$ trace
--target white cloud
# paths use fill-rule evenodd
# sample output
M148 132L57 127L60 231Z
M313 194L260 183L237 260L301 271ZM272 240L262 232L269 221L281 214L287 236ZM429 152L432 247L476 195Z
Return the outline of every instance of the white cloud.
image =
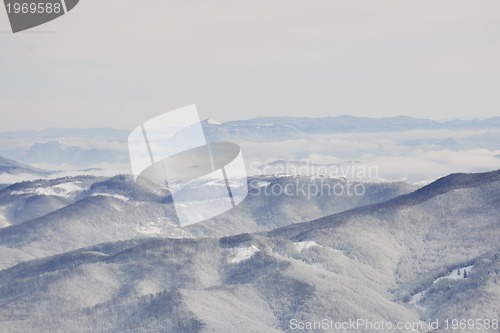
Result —
M500 169L500 150L481 148L473 148L456 151L451 151L432 144L433 142L456 136L466 141L472 132L463 133L459 131L438 131L433 131L345 134L310 136L301 139L267 143L245 142L240 143L247 165L251 169L252 163L269 163L277 160L306 161L319 164L336 164L348 161L356 161L365 165L372 165L378 168L378 177L388 180L407 180L412 182L429 181L455 172L477 172ZM492 139L488 136L496 131L484 131L483 133L473 132L475 136L484 137L484 141ZM413 145L403 145L402 143L411 139L421 139ZM492 145L499 141L493 137Z

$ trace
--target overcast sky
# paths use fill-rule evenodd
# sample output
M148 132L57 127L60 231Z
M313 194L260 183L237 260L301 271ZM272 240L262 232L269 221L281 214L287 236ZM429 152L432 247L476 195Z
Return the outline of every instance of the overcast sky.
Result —
M4 8L0 8L0 131L57 127L100 127L133 128L151 117L185 105L196 104L202 118L213 118L223 121L261 116L336 116L346 114L374 117L401 115L436 119L459 118L479 118L500 116L500 1L333 1L277 0L253 1L81 0L78 6L61 18L23 33L12 34Z

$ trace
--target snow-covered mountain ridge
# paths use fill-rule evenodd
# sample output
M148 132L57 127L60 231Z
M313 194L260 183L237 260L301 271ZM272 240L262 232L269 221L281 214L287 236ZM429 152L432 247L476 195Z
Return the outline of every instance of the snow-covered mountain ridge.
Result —
M325 318L338 321L360 318L374 322L420 322L424 333L427 319L473 318L477 317L494 319L498 316L500 303L499 257L500 170L481 174L460 174L448 176L412 193L308 222L283 227L273 231L223 237L191 239L146 238L99 244L22 263L0 271L0 319L7 332L25 332L36 326L38 332L122 332L127 330L137 332L293 332L291 320L319 322ZM466 279L448 278L455 270L466 268L470 274ZM115 204L122 201L107 197L99 199ZM358 332L375 332L361 327ZM476 332L465 328L462 332ZM446 332L442 326L437 332ZM423 291L419 300L413 301Z
M344 180L296 176L292 177L258 176L248 179L250 193L245 201L233 210L197 225L184 228L179 227L169 191L145 181L136 183L132 176L120 175L111 178L83 176L17 183L0 190L0 249L16 254L0 256L0 267L6 267L25 260L67 251L104 242L151 236L180 238L189 237L226 236L246 232L254 232L270 230L279 226L303 222L352 208L389 199L414 190L415 186L404 183L375 183L363 184L365 191L359 196L346 193L333 196L326 192L313 195L291 190L308 185L352 186ZM257 184L287 188L295 195L276 195Z

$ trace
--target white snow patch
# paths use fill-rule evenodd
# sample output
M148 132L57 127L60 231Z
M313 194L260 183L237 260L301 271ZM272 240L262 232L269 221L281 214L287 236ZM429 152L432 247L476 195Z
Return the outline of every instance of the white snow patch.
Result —
M2 228L10 226L12 224L10 224L5 216L6 212L5 214L6 207L0 207L0 228Z
M311 241L305 241L301 242L298 242L294 243L298 251L303 252L301 251L307 250L312 247L318 246L319 247L321 246L316 243L317 242Z
M207 118L207 123L213 125L221 125L222 123L214 119L209 118L208 120Z
M292 175L283 173L284 174L278 174L274 176L277 178L281 178L292 177Z
M426 290L425 291L417 293L410 298L409 304L413 305L415 307L422 312L424 312L428 309L426 307L419 305L421 298L422 300L423 295Z
M162 228L161 228L153 222L147 223L149 224L139 226L136 228L137 232L142 233L140 234L155 235L162 234Z
M463 273L465 269L469 275L471 273L470 272L473 267L473 265L468 265L470 266L465 266L451 271L449 274L438 278L434 280L432 284L434 284L441 280L445 279L452 280L461 280L465 279ZM409 305L410 304L414 306L418 309L423 312L427 310L426 307L422 306L419 304L424 295L428 290L429 288L410 297ZM460 275L459 273L460 270Z
M260 252L260 249L253 245L249 246L251 247L243 247L235 249L235 256L229 261L232 263L239 263L243 261L247 260L252 257L255 253Z
M464 279L463 273L465 269L467 272L467 274L470 274L471 268L472 270L473 265L468 265L470 266L467 266L460 268L454 270L446 276L441 277L432 282L434 284L443 279L460 280ZM460 270L460 274L458 274L458 270Z
M11 195L22 195L29 194L40 195L53 196L57 196L65 198L69 198L73 195L83 190L83 186L78 185L82 183L81 181L76 181L74 182L70 182L62 183L55 185L47 187L41 187L29 189L25 191L13 191Z
M92 196L106 196L111 197L124 201L128 201L131 200L127 197L122 195L117 194L103 193L93 193Z
M331 273L325 266L323 263L312 263L311 266L312 267L320 271L328 273Z
M217 180L212 180L208 182L202 182L192 187L201 187L206 185L209 186L220 186L227 187L226 182L225 180L215 179ZM240 188L247 184L245 183L247 182L246 178L234 178L234 177L229 179L231 189L232 188Z
M213 180L203 184L201 186L207 185L208 186L226 186L226 184L224 180L223 180L215 179L217 180Z
M82 188L79 184L83 183L79 181L75 181L77 182L72 182L62 183L53 187L54 188L62 190L66 192L66 193L70 193L83 190L82 189Z
M138 234L146 235L151 236L159 236L173 238L193 238L193 235L188 232L177 227L177 224L165 218L159 217L156 221L142 222L136 226L136 230Z
M83 251L82 254L90 254L100 256L105 256L107 257L108 255L104 253L97 251Z
M265 181L258 181L255 185L260 188L269 186L270 184L271 186L271 182Z

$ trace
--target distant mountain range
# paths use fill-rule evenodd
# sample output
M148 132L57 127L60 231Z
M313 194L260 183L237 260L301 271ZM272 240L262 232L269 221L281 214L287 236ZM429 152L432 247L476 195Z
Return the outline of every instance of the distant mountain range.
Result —
M129 163L126 144L129 131L109 128L65 129L52 128L39 131L28 131L0 132L0 155L30 164L40 164L63 165L79 168L85 168L104 163L110 164L123 163Z
M29 179L49 176L51 173L51 171L45 170L38 168L33 167L26 164L5 158L0 156L0 184L6 184L16 182L18 178L24 179L28 178Z
M223 130L233 135L244 134L247 130L252 129L257 133L263 132L267 130L288 132L319 133L366 132L423 130L445 129L452 130L481 129L500 129L500 116L481 120L477 119L465 120L459 119L444 121L440 121L402 116L379 118L360 117L347 115L338 116L317 118L305 117L261 117L245 120L222 122L212 119L203 119L202 124L205 128ZM9 139L30 137L35 139L56 140L62 138L96 138L120 141L126 141L131 129L97 128L76 128L72 129L51 128L37 131L32 130L5 132L0 132L0 138Z
M21 163L16 161L5 158L0 156L0 172L3 173L15 174L28 173L42 175L46 175L50 173L49 171L37 168L32 167L26 164Z
M275 160L301 160L308 159L310 155L332 156L343 162L373 158L391 157L397 154L413 155L429 151L463 152L471 150L483 150L483 154L498 155L497 151L500 146L500 117L483 120L454 120L443 122L408 117L368 118L347 116L319 118L267 117L221 123L211 119L202 121L203 128L209 141L227 141L241 144L246 161L271 162ZM92 168L108 168L116 164L123 173L129 173L129 163L127 141L129 130L100 128L96 129L49 129L41 131L0 132L0 155L26 163L54 169L62 165L75 169ZM476 166L465 169L467 162L448 172L464 170L472 172L483 170ZM179 137L187 137L190 133L179 133ZM434 179L438 177L427 176L424 180ZM494 168L490 164L484 170ZM407 175L400 175L395 179L400 179ZM271 144L282 142L280 146ZM332 142L327 147L325 142ZM318 145L318 139L323 143Z
M497 320L500 312L500 223L500 170L485 173L449 175L413 192L360 206L309 222L284 224L273 230L225 237L171 239L167 238L141 238L125 240L132 235L123 232L135 221L147 227L155 216L153 203L162 202L160 193L131 186L129 178L93 179L87 178L59 180L53 182L17 184L0 191L0 200L5 210L9 202L28 203L28 198L43 195L67 200L68 205L44 216L26 221L21 218L8 220L15 225L1 229L0 256L18 264L0 271L0 322L6 332L194 332L293 332L308 325L358 322L357 332L376 332L370 325L391 324L390 332L409 332L394 325L405 322L420 332L429 332L428 320L439 322L438 332L446 332L445 321L454 318L477 318ZM306 200L290 201L285 197L262 203L254 202L245 215L250 217L245 223L258 220L250 214L259 214L266 222L272 212L279 209L281 199L287 203L285 210L297 215L312 208L299 205ZM258 179L261 185L294 179L290 176L272 179ZM236 215L212 222L229 224L241 216ZM314 198L317 205L321 199L334 205L337 197ZM85 243L90 244L84 248L65 251ZM459 332L474 332L478 330L464 328ZM110 242L89 245L109 238ZM120 241L111 241L112 237L124 238Z
M215 140L231 138L242 139L248 139L258 141L264 140L293 138L305 134L363 133L382 132L401 132L415 130L477 130L500 129L500 117L483 120L453 120L442 122L432 120L415 118L403 116L383 118L372 118L349 116L317 118L297 117L261 117L249 120L233 121L218 124L212 120L203 122L205 131L210 138Z
M44 143L35 143L19 158L27 163L52 163L57 162L62 164L66 163L74 166L87 167L98 164L107 163L125 163L129 162L127 155L123 153L124 150L89 148L84 148L76 146L66 145L56 140L54 140Z

